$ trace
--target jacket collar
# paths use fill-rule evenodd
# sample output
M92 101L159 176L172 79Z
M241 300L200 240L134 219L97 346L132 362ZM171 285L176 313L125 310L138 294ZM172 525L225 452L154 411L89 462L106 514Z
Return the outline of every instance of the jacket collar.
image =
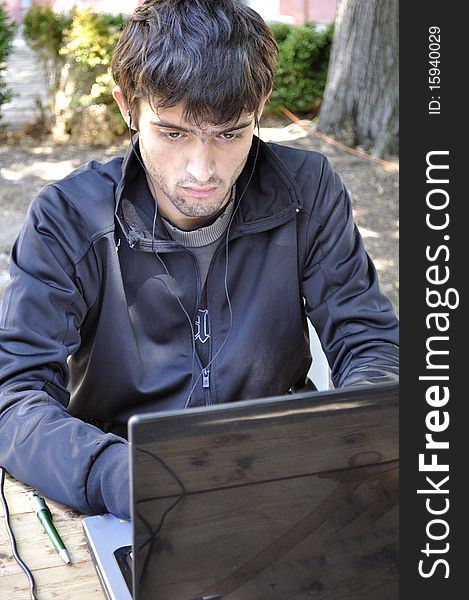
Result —
M266 143L254 136L246 165L237 181L235 204L237 208L230 237L267 230L278 226L291 219L301 208L300 196L296 184L285 165ZM152 234L154 213L154 201L147 184L145 174L142 167L138 143L138 134L136 134L122 163L122 176L116 191L116 205L115 214L131 247L149 251L172 251L184 249L178 244L171 240L166 229L158 217L156 221L154 239Z

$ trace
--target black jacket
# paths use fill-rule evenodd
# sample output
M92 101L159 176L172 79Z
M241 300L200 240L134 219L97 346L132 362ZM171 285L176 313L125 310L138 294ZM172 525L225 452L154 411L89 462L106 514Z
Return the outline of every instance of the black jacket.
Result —
M286 393L304 386L311 361L306 316L313 322L328 358L335 387L397 375L398 323L390 303L378 290L377 276L352 219L350 197L325 157L317 153L261 143L255 138L248 161L237 183L237 197L245 192L229 232L228 257L223 242L212 261L207 280L207 298L211 326L210 357L217 356L205 375L193 344L188 317L195 317L200 289L197 263L190 251L170 239L158 217L153 241L154 204L135 154L103 164L92 162L42 190L32 204L12 252L11 281L6 288L0 326L0 463L19 479L40 489L44 494L88 513L109 510L100 491L112 482L113 475L100 470L112 455L125 479L127 461L124 425L132 413L183 407L195 383L190 405L226 402Z

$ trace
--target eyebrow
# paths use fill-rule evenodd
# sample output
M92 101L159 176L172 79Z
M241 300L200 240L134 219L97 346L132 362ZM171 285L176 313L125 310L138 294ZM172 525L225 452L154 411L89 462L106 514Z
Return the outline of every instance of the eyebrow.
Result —
M150 121L151 124L162 128L175 130L187 133L194 133L196 130L187 128L165 121ZM240 123L232 127L222 130L209 130L208 133L222 134L231 132L246 128L251 125L253 121L251 120L249 121Z

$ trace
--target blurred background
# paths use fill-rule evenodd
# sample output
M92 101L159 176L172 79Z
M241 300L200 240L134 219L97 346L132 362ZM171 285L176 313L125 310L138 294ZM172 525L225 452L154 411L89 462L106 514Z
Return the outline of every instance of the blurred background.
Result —
M307 21L315 21L319 23L329 23L335 19L336 0L247 0L245 3L261 14L267 20L273 20L296 24L302 24ZM5 0L4 4L10 17L13 21L19 22L27 9L33 4L50 6L57 12L69 10L75 6L79 8L90 7L97 11L113 13L117 12L130 14L138 5L142 4L144 0L19 0Z

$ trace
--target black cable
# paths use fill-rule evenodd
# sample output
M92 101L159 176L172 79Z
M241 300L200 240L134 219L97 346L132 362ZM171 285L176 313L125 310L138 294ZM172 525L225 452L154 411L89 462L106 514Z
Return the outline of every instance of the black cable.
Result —
M168 283L171 287L170 292L176 300L185 315L189 325L191 333L192 351L191 380L190 384L191 388L189 399L192 394L195 384L193 387L194 370L196 349L195 344L195 335L192 321L175 290L170 273L165 263L159 253L154 248L156 223L158 211L156 191L152 179L138 153L135 147L131 133L131 115L129 111L129 133L131 146L134 153L143 170L147 176L147 181L149 182L153 196L155 204L152 228L152 252L162 265L168 279Z
M13 556L18 564L25 573L29 581L30 587L30 596L31 600L37 600L35 593L36 586L33 574L21 558L18 552L15 535L11 527L9 510L4 490L5 475L5 471L4 467L0 466L0 491L1 503L3 508L6 527L8 535L10 540Z
M260 126L259 121L256 117L256 124L258 132L258 138L252 170L247 183L239 196L230 219L225 236L225 262L224 285L225 294L229 310L230 322L228 332L223 342L218 350L206 366L200 372L194 382L194 368L196 351L195 342L195 336L192 321L183 305L174 288L170 274L165 263L157 251L154 250L156 222L158 212L156 191L154 187L152 179L138 153L133 140L131 130L132 119L130 111L128 111L129 121L129 134L131 146L134 153L143 170L147 175L147 180L150 184L154 199L155 205L152 230L152 250L155 256L158 258L164 269L172 288L170 292L174 296L185 315L190 327L192 346L192 359L190 391L185 403L184 408L188 407L190 403L192 395L197 385L205 370L211 366L226 344L231 334L233 323L232 305L228 289L228 270L229 258L228 249L229 235L234 218L254 175L260 147Z
M240 195L234 208L227 229L225 237L225 262L224 285L225 295L229 309L230 321L228 332L223 342L218 350L209 362L199 374L193 385L185 405L186 409L189 404L191 396L204 371L210 367L221 352L228 340L231 334L233 323L233 317L232 306L228 288L228 274L229 256L228 252L229 244L229 235L234 218L242 200L249 186L255 171L260 145L260 138L258 134L258 141L252 169L249 179L243 191ZM256 118L256 124L259 132L259 122Z
M154 543L164 524L167 517L183 499L186 495L187 491L183 483L175 471L158 456L150 451L138 448L137 451L148 456L155 460L169 473L181 488L181 493L176 499L163 513L155 530L153 530L151 525L141 514L137 509L137 512L140 519L147 529L148 535L149 537L142 543L138 549L139 554L149 543L149 548L143 563L140 576L140 584L142 584L144 577L146 573L149 560L153 552Z

